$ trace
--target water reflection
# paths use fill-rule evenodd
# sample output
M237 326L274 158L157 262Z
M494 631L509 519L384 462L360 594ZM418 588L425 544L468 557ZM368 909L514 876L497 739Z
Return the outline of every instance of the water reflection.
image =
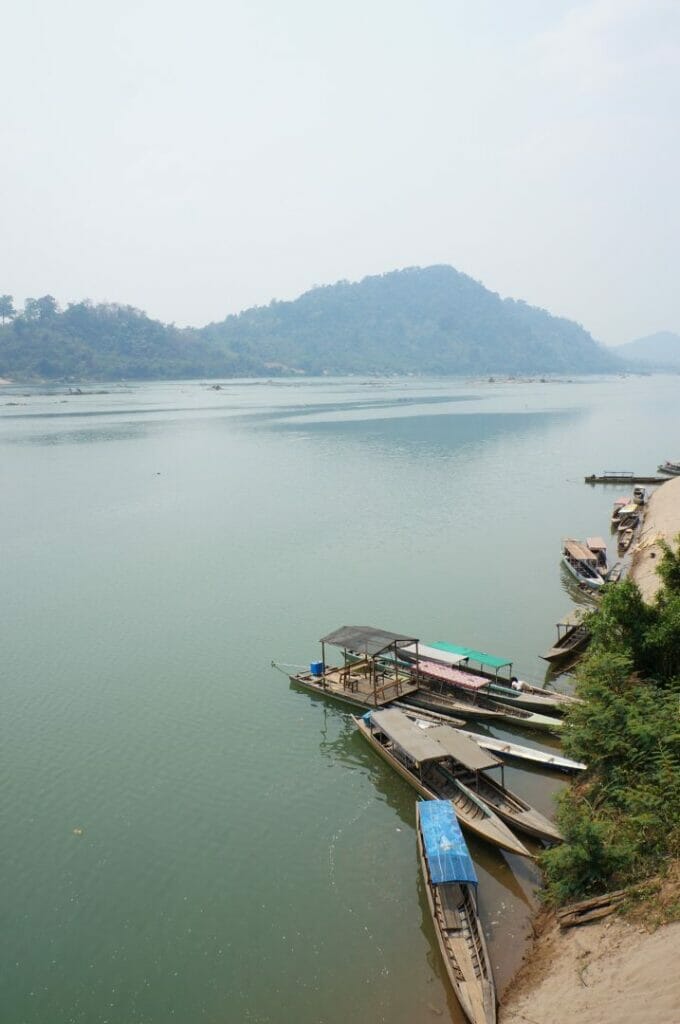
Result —
M135 441L144 438L149 432L149 424L129 421L125 423L67 431L53 431L49 433L42 433L28 434L7 439L9 443L20 446L51 446L91 444L95 443L117 441Z
M513 435L525 437L529 433L543 434L548 430L580 415L572 410L540 413L443 413L434 415L398 416L367 419L348 419L330 422L310 421L272 424L272 429L279 433L286 431L321 440L344 441L368 445L380 453L388 452L391 458L428 454L440 458L451 453L466 450L472 455L490 441Z

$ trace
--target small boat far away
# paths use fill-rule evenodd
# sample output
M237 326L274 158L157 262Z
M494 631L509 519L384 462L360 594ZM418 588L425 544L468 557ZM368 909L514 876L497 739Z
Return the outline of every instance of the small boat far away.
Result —
M491 964L479 916L477 896L478 878L450 801L434 801L416 803L416 820L419 858L430 910L440 950L450 982L463 1012L470 1024L495 1024L497 1019L495 986Z

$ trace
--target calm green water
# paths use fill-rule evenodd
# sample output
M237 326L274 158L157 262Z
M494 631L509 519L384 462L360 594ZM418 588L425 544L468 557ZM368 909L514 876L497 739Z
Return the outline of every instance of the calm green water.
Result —
M269 660L305 664L318 656L317 637L344 623L374 624L431 640L449 639L512 657L521 675L542 680L545 666L536 656L552 642L555 622L572 602L558 563L561 536L607 533L613 491L583 485L585 472L631 467L643 473L680 454L678 377L556 383L304 381L226 385L219 393L198 382L113 388L103 396L0 392L0 453L3 468L1 865L4 902L0 1004L5 1024L60 1022L311 1022L459 1020L440 965L416 862L413 792L355 736L347 711L291 689ZM474 844L481 882L481 903L500 988L520 959L535 878L529 865ZM510 770L509 782L545 810L560 782L546 775Z

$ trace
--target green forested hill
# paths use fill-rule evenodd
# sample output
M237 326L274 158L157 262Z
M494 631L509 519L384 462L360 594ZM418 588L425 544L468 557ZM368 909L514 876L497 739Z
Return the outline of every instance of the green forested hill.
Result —
M620 364L579 325L518 301L500 298L469 277L447 266L414 268L314 289L292 302L273 302L199 329L181 329L163 324L128 306L76 303L61 311L50 296L27 301L23 314L12 316L11 304L4 306L8 321L0 330L0 376L15 378L170 378L204 376L272 375L299 372L310 374L384 373L472 374L487 373L592 373L616 370Z

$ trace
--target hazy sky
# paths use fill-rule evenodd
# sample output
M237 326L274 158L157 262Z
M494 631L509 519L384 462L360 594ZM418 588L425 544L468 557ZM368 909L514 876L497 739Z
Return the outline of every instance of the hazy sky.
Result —
M679 246L680 242L680 0L362 0L243 0L30 0L3 6L0 54L0 290L19 299L51 292L62 302L84 298L131 303L164 320L200 324L273 298L291 298L314 285L409 266L448 262L495 290L581 321L600 340L613 344L659 329L680 330Z

